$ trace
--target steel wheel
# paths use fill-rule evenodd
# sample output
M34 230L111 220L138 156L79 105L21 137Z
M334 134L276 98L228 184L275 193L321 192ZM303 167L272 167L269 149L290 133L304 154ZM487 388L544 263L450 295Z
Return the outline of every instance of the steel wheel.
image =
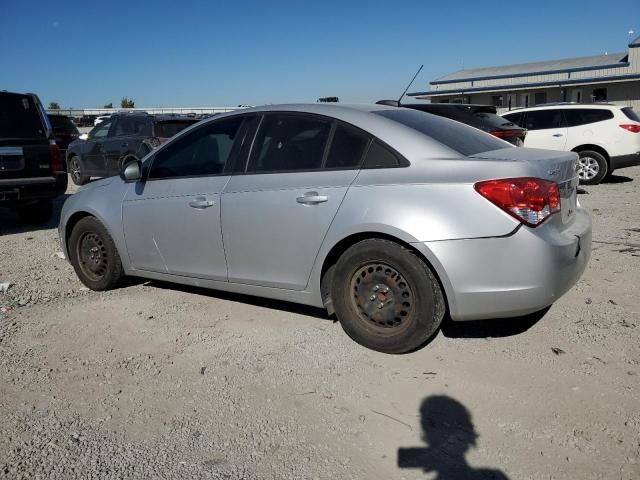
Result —
M589 156L585 156L580 158L579 159L579 165L580 167L578 173L579 179L582 181L591 181L599 174L600 170L600 166L597 160Z
M397 269L384 263L371 263L363 266L356 270L351 279L351 288L352 294L351 299L355 311L357 311L361 320L374 329L381 335L390 334L396 334L407 325L406 319L413 313L414 305L414 295L409 283Z
M85 275L93 281L99 281L104 277L107 271L108 267L109 258L106 246L100 236L94 232L85 232L76 246L78 247L77 256L79 260L79 265Z

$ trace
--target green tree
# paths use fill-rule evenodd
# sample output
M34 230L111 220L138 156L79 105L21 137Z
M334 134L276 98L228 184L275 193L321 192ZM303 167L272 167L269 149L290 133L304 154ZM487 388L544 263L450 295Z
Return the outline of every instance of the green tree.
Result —
M50 102L48 108L50 110L58 110L60 109L60 105L56 102Z
M104 105L103 108L109 108L109 109L113 108L113 103L111 102L109 103Z
M135 103L133 99L127 97L123 97L121 100L121 108L133 108L135 107Z

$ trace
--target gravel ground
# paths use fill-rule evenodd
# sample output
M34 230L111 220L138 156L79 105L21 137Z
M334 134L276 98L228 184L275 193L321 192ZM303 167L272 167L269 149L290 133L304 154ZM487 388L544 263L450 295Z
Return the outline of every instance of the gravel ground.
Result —
M83 289L69 264L56 254L60 252L55 222L37 229L20 226L12 214L0 209L0 284L12 283L0 298L0 478L259 478L412 479L441 478L619 479L640 479L640 299L640 168L622 170L609 183L587 188L579 200L593 213L595 242L591 264L580 282L542 317L447 325L428 346L410 355L392 356L369 351L353 343L322 311L289 304L152 282L136 282L115 292L97 293Z

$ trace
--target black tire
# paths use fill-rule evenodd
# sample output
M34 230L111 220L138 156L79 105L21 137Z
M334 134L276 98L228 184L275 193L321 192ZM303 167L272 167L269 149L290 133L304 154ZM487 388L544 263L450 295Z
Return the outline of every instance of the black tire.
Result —
M609 168L606 158L599 152L588 150L584 150L579 152L578 151L580 168L579 175L580 183L586 185L594 185L598 184L607 176Z
M84 285L93 290L100 291L113 289L119 286L124 278L124 272L120 258L112 238L104 226L94 217L84 217L74 227L68 242L69 259L76 273Z
M28 224L43 224L47 222L51 219L53 212L53 204L52 200L38 200L40 201L22 204L17 207L17 213L21 222Z
M90 177L86 176L84 172L85 170L81 160L78 155L72 155L68 160L67 170L70 175L72 180L74 184L80 186L84 185L90 181Z
M385 353L404 353L412 351L425 344L440 327L446 310L444 298L439 282L427 264L412 251L391 241L380 239L370 239L361 241L347 249L337 261L331 289L333 303L337 317L346 333L356 342L368 348Z

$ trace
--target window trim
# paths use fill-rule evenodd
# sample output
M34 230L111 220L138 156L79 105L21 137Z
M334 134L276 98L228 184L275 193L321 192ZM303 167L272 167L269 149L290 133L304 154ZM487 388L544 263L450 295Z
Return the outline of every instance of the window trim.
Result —
M196 128L186 128L187 132L182 133L169 143L164 145L163 148L153 153L152 157L147 161L148 165L143 165L143 181L158 181L217 177L230 176L234 173L227 171L227 165L235 162L235 158L238 154L240 150L236 146L240 137L234 140L230 153L221 172L214 174L190 175L171 177L151 177L151 173L158 154L159 154L168 147L189 134L194 133L202 129L210 128L212 126L225 121L239 119L241 123L238 128L238 134L243 134L244 127L247 122L247 115L235 115L227 117L221 118L207 123ZM242 137L241 144L244 140L244 137Z

